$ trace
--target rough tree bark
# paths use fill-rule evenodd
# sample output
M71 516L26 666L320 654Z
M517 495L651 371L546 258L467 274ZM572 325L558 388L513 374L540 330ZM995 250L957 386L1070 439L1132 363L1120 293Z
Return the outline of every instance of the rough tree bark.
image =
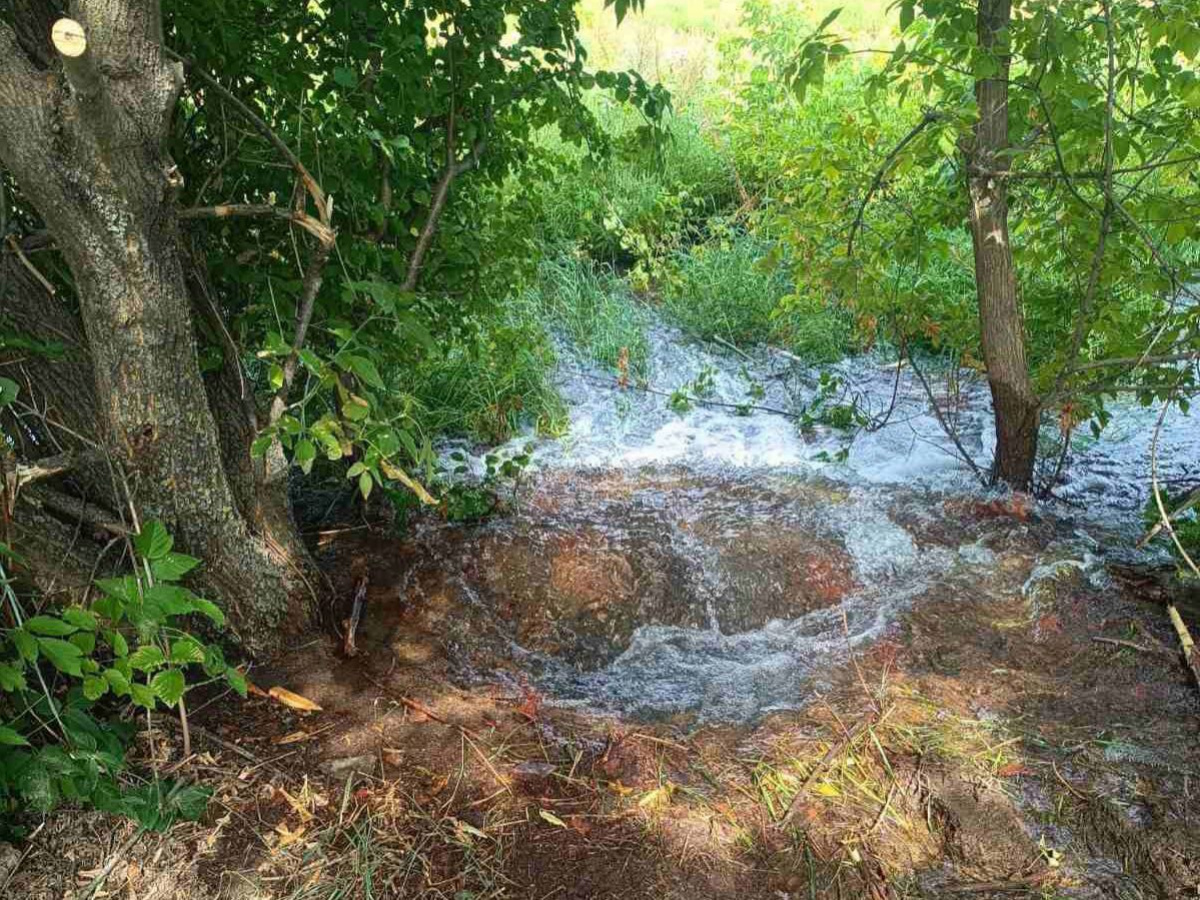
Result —
M192 312L181 258L175 202L179 175L165 149L170 120L183 82L183 69L163 56L159 4L145 0L75 0L70 7L79 27L66 26L31 46L33 27L13 29L0 21L0 158L44 220L74 277L93 368L100 436L110 455L127 474L140 515L163 519L181 546L206 560L206 578L226 602L235 630L251 649L265 653L278 648L286 633L305 627L312 612L307 592L294 583L298 570L276 542L254 535L243 518L222 462L220 440L196 359ZM47 0L23 0L17 6L18 22L43 22Z
M993 476L1019 491L1030 488L1036 459L1040 405L1029 376L1024 322L1009 234L1006 173L1009 168L1008 76L1011 61L1006 49L1012 0L980 0L977 15L978 46L993 53L1000 68L994 77L975 81L978 116L973 137L966 148L969 196L969 223L973 244L982 344L993 402L997 439Z

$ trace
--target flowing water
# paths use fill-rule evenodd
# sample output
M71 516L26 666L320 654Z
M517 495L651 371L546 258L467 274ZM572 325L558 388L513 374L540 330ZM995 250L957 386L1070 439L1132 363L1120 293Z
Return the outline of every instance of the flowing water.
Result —
M582 705L632 716L684 715L695 721L749 721L770 710L798 706L821 685L822 674L855 647L886 637L906 607L925 596L954 596L966 604L979 592L1012 590L1011 572L1021 568L1027 592L1065 568L1103 578L1102 549L1127 546L1145 501L1149 448L1159 410L1130 406L1118 408L1104 437L1076 446L1057 502L1032 515L995 515L1006 503L985 495L938 419L954 425L963 452L984 465L994 445L986 384L976 376L929 377L929 393L911 369L866 355L831 367L832 382L784 355L764 350L751 356L695 344L659 322L649 328L651 390L629 387L562 347L562 391L570 406L570 431L559 439L533 439L532 460L511 514L474 525L422 524L402 550L395 574L401 602L393 644L401 662L421 663L421 635L435 635L460 678L526 681L556 703ZM1171 413L1162 428L1161 477L1181 477L1200 446L1200 431L1186 415ZM860 429L851 443L845 431L795 418L802 410L850 404L879 426ZM707 400L684 409L669 396L677 388ZM532 439L524 438L499 451L501 457L521 453ZM485 464L477 455L468 464L479 475Z

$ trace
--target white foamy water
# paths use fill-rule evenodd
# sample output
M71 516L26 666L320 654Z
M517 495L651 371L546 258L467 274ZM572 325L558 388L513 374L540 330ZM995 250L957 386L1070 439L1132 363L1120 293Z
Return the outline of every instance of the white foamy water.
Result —
M746 356L690 342L661 322L650 327L649 390L618 387L613 376L561 347L561 389L570 410L569 432L560 439L534 439L532 506L474 529L450 553L431 535L429 554L438 568L470 592L472 610L523 609L522 627L495 617L468 626L479 635L495 635L511 659L559 703L587 705L634 715L694 714L698 720L743 721L803 702L848 652L885 636L909 604L930 593L969 601L983 591L1019 593L1048 577L1094 567L1101 552L1087 530L1132 534L1147 493L1149 446L1159 410L1124 403L1114 407L1110 429L1098 440L1077 441L1057 503L1042 504L1036 526L1009 519L963 523L944 512L950 504L986 500L986 494L951 442L913 370L873 356L848 359L828 369L840 382L835 401L853 404L880 427L860 428L853 434L818 424L802 428L797 418L821 396L820 372L767 349ZM979 376L963 372L957 391L948 391L945 378L926 373L943 419L954 423L961 447L983 468L995 447L987 385ZM1191 417L1172 411L1162 432L1160 470L1166 479L1184 475L1200 450L1200 433ZM479 580L479 564L503 569L514 547L521 548L519 576ZM709 384L703 399L684 412L673 409L668 395L679 389L692 393L698 380ZM592 636L596 620L609 617L626 624ZM736 410L742 403L778 410Z

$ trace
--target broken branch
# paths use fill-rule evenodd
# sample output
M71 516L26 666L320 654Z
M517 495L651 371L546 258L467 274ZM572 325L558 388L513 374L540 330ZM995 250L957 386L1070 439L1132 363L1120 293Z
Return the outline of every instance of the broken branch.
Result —
M206 207L198 207L182 210L178 213L181 219L225 218L275 218L288 221L306 230L323 244L332 245L336 239L336 233L329 226L300 210L291 210L264 204L229 204Z

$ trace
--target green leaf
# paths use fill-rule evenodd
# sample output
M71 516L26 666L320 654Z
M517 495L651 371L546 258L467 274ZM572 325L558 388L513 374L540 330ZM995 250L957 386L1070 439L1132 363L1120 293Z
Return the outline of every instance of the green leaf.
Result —
M103 674L103 676L117 696L127 696L130 692L130 683L128 678L121 672L114 668L109 668Z
M151 645L144 645L137 648L128 658L129 665L136 670L148 672L161 666L165 661L164 655L158 647Z
M223 611L213 602L203 598L193 596L191 602L195 612L202 614L212 621L216 626L223 626L225 622L225 617Z
M94 632L85 632L81 631L69 636L68 641L78 647L85 656L90 656L94 653L96 645L96 636Z
M27 618L24 628L32 634L61 637L75 633L79 629L57 617L43 615Z
M37 642L39 651L56 668L63 673L77 677L82 677L81 661L83 654L80 648L70 642L50 637L38 637Z
M105 640L113 650L114 654L118 657L126 657L129 652L128 643L125 637L117 631L105 631L104 636Z
M172 795L173 805L179 817L185 821L194 822L199 821L203 816L213 792L213 788L201 785L194 784L180 790Z
M33 663L37 661L39 654L37 641L33 636L22 630L11 631L11 637L21 657L28 662Z
M274 435L268 432L261 435L252 442L251 449L251 457L257 459L264 457L272 445L274 440Z
M203 668L206 674L210 677L216 677L224 674L228 666L222 650L218 645L208 645L205 649L205 657L203 661Z
M368 386L381 389L386 386L375 364L369 358L355 355L345 358L351 370L363 380Z
M24 674L20 669L13 665L7 664L0 664L0 690L8 692L25 690L26 686L26 682Z
M136 605L140 599L137 580L131 576L117 578L96 580L96 584L105 595L93 604L93 608L103 616L115 623L120 621L125 615L127 608Z
M225 677L226 681L230 686L240 697L244 698L247 696L248 684L244 675L234 667L229 667L225 672Z
M84 631L93 632L97 630L97 620L95 614L88 610L78 607L69 607L62 612L61 616L63 620L71 624Z
M364 470L359 477L358 484L360 492L364 500L368 499L374 486L374 482L370 472Z
M316 457L316 448L312 441L305 437L297 442L294 450L293 457L294 461L306 475L310 472Z
M150 686L155 696L161 699L167 706L174 706L178 704L186 689L186 681L181 669L171 668L158 673L151 681Z
M187 615L195 610L194 595L189 589L180 586L168 584L156 584L146 592L146 607L148 612L152 609L168 616Z
M110 685L106 678L101 676L93 676L89 675L84 678L83 685L83 693L86 699L90 701L94 701L98 699L108 692Z
M172 550L173 540L165 526L159 520L152 520L143 524L142 531L133 537L133 543L136 551L144 558L150 560L160 559Z
M0 377L0 408L9 405L16 400L19 393L19 387L16 382L8 378Z
M189 636L175 640L171 645L169 658L170 662L185 665L191 663L202 663L205 659L205 651L203 645L195 639Z
M29 746L29 742L19 733L10 727L4 726L0 726L0 745L7 746Z
M154 561L151 566L153 576L157 581L176 581L197 567L200 563L199 559L185 554L175 553L168 553Z
M129 685L130 691L130 696L133 703L146 709L153 710L156 705L156 698L154 692L147 686L136 682Z

